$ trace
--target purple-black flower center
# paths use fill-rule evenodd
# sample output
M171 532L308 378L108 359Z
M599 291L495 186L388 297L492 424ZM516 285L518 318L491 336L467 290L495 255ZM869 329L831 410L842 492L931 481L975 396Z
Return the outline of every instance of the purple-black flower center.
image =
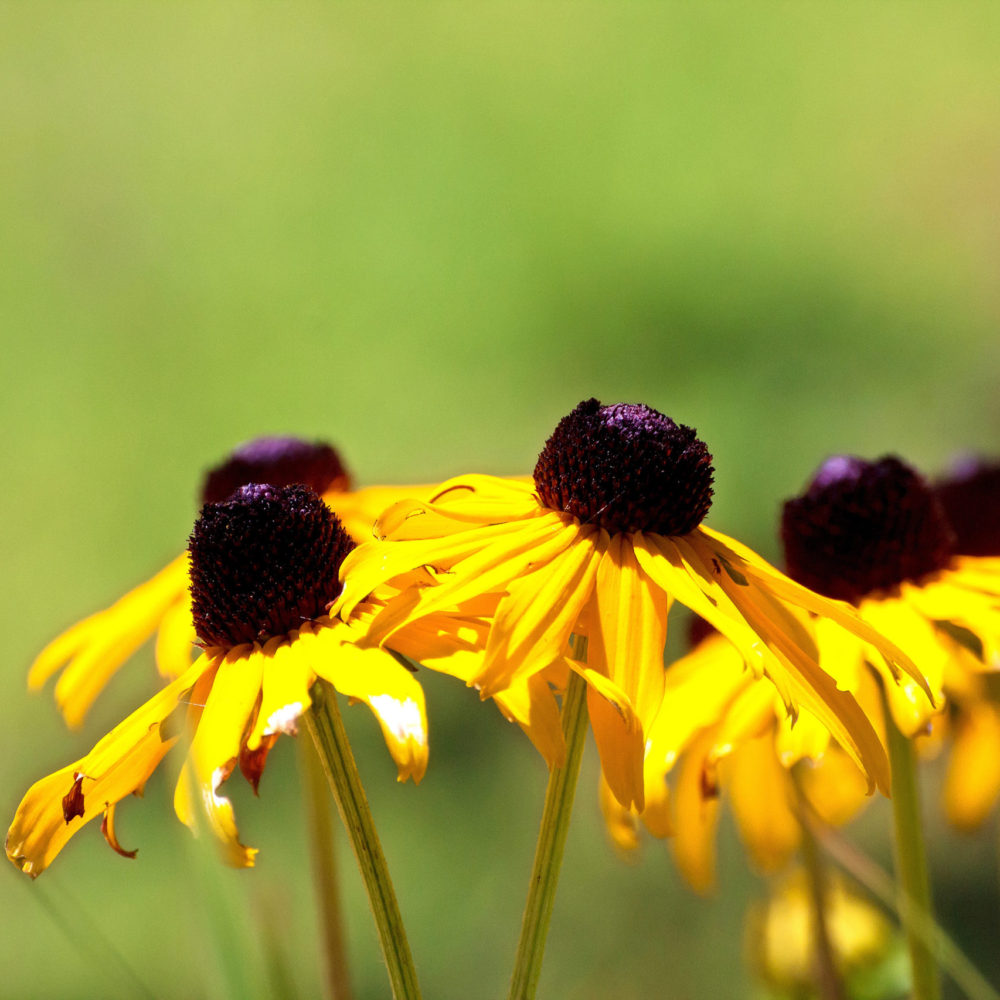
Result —
M335 449L327 443L310 443L294 437L261 437L240 446L223 462L206 473L201 498L202 503L216 503L227 499L241 486L251 483L268 483L275 486L302 484L321 495L331 490L344 491L351 489L350 477Z
M300 485L278 487L268 484L245 484L225 501L205 504L195 524L189 543L193 617L198 638L204 645L229 647L285 634L322 615L341 590L338 574L341 562L354 545L336 517L311 489Z
M992 463L970 457L956 463L950 476L935 483L935 490L956 537L956 552L963 555L980 556L1000 556L1000 463Z
M583 522L597 524L611 533L644 531L668 535L684 535L699 525L711 506L713 471L711 455L694 430L641 403L603 406L594 398L581 403L559 423L539 456L534 472L535 485L542 503L553 510L569 513Z
M826 596L855 603L871 593L890 591L905 581L916 581L946 567L953 553L954 538L940 503L926 481L913 468L890 455L872 463L849 455L829 458L817 472L805 493L784 503L781 530L788 575L795 580Z

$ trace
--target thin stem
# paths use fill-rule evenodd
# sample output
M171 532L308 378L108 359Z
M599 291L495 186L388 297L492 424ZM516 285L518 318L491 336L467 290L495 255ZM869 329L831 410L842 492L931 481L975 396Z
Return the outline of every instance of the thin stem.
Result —
M921 816L913 743L901 733L894 721L883 693L884 712L892 777L892 795L896 867L899 884L898 908L906 931L912 974L912 1000L940 1000L941 985L932 941L919 929L922 924L934 924L933 910Z
M313 701L312 710L304 715L305 722L315 745L361 872L375 921L381 947L387 966L393 994L396 1000L418 1000L420 993L415 969L386 863L337 704L336 694L325 681L318 680L310 692Z
M892 877L872 859L833 828L815 825L811 820L813 831L833 860L847 873L879 900L890 911L896 911L898 896ZM991 985L943 928L932 919L915 924L915 928L928 946L934 948L944 969L969 1000L1000 1000L1000 993Z
M826 868L818 843L808 822L801 819L801 854L807 876L813 910L817 974L820 996L825 1000L845 1000L846 995L837 965L837 959L830 932L828 918L828 882ZM801 817L808 807L799 776L793 770L792 777L798 803L798 812Z
M320 913L320 934L325 963L327 994L330 1000L351 1000L352 994L345 943L336 852L336 841L326 790L326 782L322 765L315 746L303 741L301 755L303 779L306 791L305 804L314 879Z
M586 682L572 670L562 708L562 727L567 750L566 761L562 767L552 769L548 782L543 813L509 994L510 1000L527 1000L535 996L567 836L585 739L587 719L586 702Z

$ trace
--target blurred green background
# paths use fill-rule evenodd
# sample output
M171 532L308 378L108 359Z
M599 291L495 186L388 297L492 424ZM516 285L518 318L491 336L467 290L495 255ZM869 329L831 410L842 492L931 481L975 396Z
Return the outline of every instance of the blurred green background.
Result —
M1000 149L1000 12L986 5L723 5L164 5L7 3L0 10L0 273L6 485L0 496L5 650L0 811L9 818L30 781L76 757L156 685L148 652L116 681L80 733L65 732L48 695L29 696L23 678L33 654L64 625L110 602L180 550L190 529L201 472L243 439L276 432L332 439L361 482L424 481L464 471L527 472L554 423L583 397L646 402L699 429L717 459L717 500L709 522L774 556L775 510L829 452L900 453L934 471L963 449L1000 453L997 382ZM89 826L34 885L8 865L0 878L4 996L77 998L142 995L122 963L155 997L314 996L319 988L312 893L293 740L274 752L258 800L233 787L244 840L262 849L255 871L224 872L173 818L166 773L119 811L119 834L139 859L122 861ZM398 786L369 716L355 708L348 716L428 998L495 997L505 992L545 784L544 766L524 738L456 682L425 674L432 724L432 764L422 787ZM664 845L648 841L637 864L622 864L600 828L593 753L586 762L541 985L545 998L751 997L740 954L743 907L762 892L726 825L718 895L702 901L681 885ZM953 838L933 819L935 879L948 925L984 966L996 952L995 828L974 841ZM361 889L344 856L350 940L358 998L388 994ZM885 861L882 803L867 813L861 833Z

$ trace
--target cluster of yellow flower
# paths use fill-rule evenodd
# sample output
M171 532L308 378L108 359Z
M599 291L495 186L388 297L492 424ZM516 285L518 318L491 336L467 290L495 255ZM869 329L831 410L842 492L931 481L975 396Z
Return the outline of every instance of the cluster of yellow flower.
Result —
M427 722L422 691L406 660L458 677L520 726L554 769L567 755L558 702L574 676L586 683L586 708L602 764L601 801L613 838L623 848L635 845L640 823L656 836L672 836L681 869L698 888L712 884L714 818L724 789L753 857L766 869L778 865L800 842L799 798L830 823L846 821L874 788L890 792L885 727L895 724L907 737L933 729L955 735L947 797L950 816L966 827L980 821L1000 789L1000 711L988 695L987 675L1000 663L1000 547L959 542L988 511L967 505L960 478L936 488L899 460L829 459L802 495L785 504L782 521L785 573L703 522L712 500L712 457L695 432L645 405L585 401L564 418L546 442L532 476L514 480L468 474L436 486L354 488L333 449L289 439L262 439L243 447L209 475L187 553L111 607L76 625L45 648L30 671L33 688L61 671L54 693L69 725L79 725L107 680L154 631L163 689L100 741L89 754L31 786L6 838L8 858L33 877L49 865L72 834L97 815L113 848L115 804L141 787L173 744L186 733L188 753L174 801L179 818L194 827L199 811L235 865L252 866L255 851L240 844L230 804L219 789L236 766L255 784L278 734L295 732L317 677L370 706L403 779L420 780L427 764ZM668 616L677 601L707 626L686 656L664 666Z

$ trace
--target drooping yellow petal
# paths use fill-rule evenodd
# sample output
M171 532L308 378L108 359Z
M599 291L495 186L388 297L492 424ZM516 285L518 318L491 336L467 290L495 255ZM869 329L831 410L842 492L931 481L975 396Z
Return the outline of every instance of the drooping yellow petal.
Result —
M220 787L233 771L260 696L265 657L255 645L248 652L246 647L237 647L227 653L220 664L189 751L189 758L180 782L187 786L187 793L197 799L201 807L200 815L220 843L225 861L237 867L252 867L256 851L241 845L230 800L219 794ZM179 790L175 799L175 807L186 793ZM179 818L185 819L182 807L177 809ZM192 827L197 831L199 822Z
M646 771L653 769L664 775L672 768L678 756L701 730L713 725L727 713L729 707L738 694L752 684L752 675L746 670L742 658L734 645L721 635L711 635L680 659L671 664L666 673L664 696L653 724L647 735Z
M865 777L854 762L837 747L831 746L820 760L803 763L798 774L805 797L821 821L830 826L842 826L851 820L869 800Z
M708 729L697 738L682 759L678 771L674 800L675 806L675 834L670 842L678 869L691 887L699 893L707 893L715 887L715 833L718 817L718 785L706 773L706 759L708 751L715 740L714 734Z
M587 700L588 712L604 775L613 794L623 807L641 812L644 807L643 762L645 743L642 725L626 693L609 679L595 670L571 660L570 667L587 681Z
M418 783L425 773L428 753L426 710L423 689L410 672L403 667L388 650L377 647L362 648L342 638L340 629L309 625L301 629L294 655L304 657L316 674L328 681L341 693L353 700L365 703L376 717L391 755L397 766L399 782L411 777Z
M993 703L979 702L968 706L960 713L955 729L954 743L948 765L944 790L944 804L949 821L961 830L973 831L982 824L1000 796L1000 712Z
M18 808L7 836L6 847L9 860L34 878L49 865L72 835L93 818L104 813L107 806L140 789L176 739L161 734L161 725L178 705L178 699L208 665L203 657L186 674L158 693L103 738L84 758L36 782L27 792Z
M637 849L639 844L637 818L632 811L622 807L613 794L602 771L599 778L599 804L609 836L617 848L624 852L631 852Z
M756 865L764 872L771 873L779 869L797 849L800 841L801 828L790 801L792 790L790 774L779 763L770 734L744 742L731 757L727 774L727 785L733 810L741 836Z
M714 575L717 581L755 632L760 636L785 670L785 679L795 701L809 708L881 790L888 793L889 773L886 753L870 721L852 695L838 689L834 681L819 666L815 646L811 639L804 646L802 625L764 589L753 585L748 577L741 584L721 567ZM693 532L688 538L693 561L700 558L701 564L693 563L706 577L713 573L711 550L705 551Z
M65 666L55 688L56 701L70 726L75 727L81 724L95 698L125 661L153 634L167 609L184 596L188 579L187 553L174 560L152 578L122 597L112 606L81 621L51 642L38 656L29 671L28 686L36 690L51 676Z
M262 662L261 699L251 731L246 740L246 748L250 751L258 750L264 738L280 733L295 735L298 719L312 705L309 690L315 678L308 659L296 645L296 638L283 638L266 643L261 652Z
M588 663L611 678L627 694L648 731L660 707L664 689L664 651L667 629L668 597L639 567L629 539L623 532L612 536L597 569L594 609L590 617L591 629L588 645Z
M517 723L542 755L550 769L563 766L565 760L566 750L558 704L553 691L546 677L541 674L537 674L515 683L493 696L496 705L506 718Z
M904 601L887 599L862 601L860 609L865 620L908 654L923 669L938 708L944 703L941 689L946 663L946 653L930 623ZM900 677L896 683L883 671L886 698L896 724L904 734L910 737L925 729L937 709L926 696L923 689L908 678ZM880 666L875 660L876 669Z
M592 592L600 555L607 543L607 533L590 525L567 528L574 534L573 543L545 567L517 578L509 585L507 596L500 601L488 639L481 669L474 681L480 688L484 698L511 685L517 678L529 676L546 667L564 652L578 618Z
M791 580L745 546L730 538L701 525L688 538L697 542L720 560L720 574L732 579L732 571L757 584L758 589L772 594L775 598L819 616L831 619L877 649L893 667L906 673L924 689L928 697L933 697L918 667L896 646L868 625L851 605L823 597Z

